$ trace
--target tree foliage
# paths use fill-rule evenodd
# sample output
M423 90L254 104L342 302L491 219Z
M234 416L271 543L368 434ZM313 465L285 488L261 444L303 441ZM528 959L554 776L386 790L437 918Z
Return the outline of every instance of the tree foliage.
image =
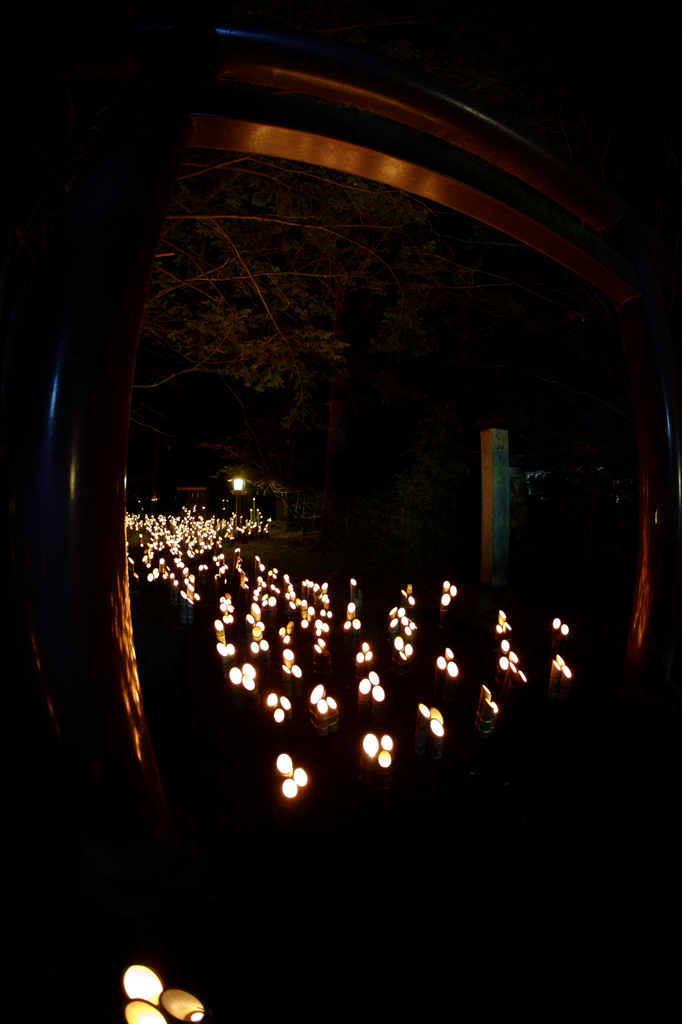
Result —
M474 464L481 422L509 426L513 454L551 470L562 483L556 502L576 552L614 549L606 525L611 515L620 537L631 537L635 505L620 492L635 485L636 460L630 391L613 310L605 296L526 247L487 227L386 187L305 165L244 155L190 151L176 194L162 248L154 273L138 365L134 419L174 438L193 424L194 437L266 479L320 488L330 388L342 379L349 414L350 444L363 446L358 488L366 497L376 485L387 495L416 460L414 433L430 417L432 443ZM202 4L190 16L217 21L233 19L316 33L384 54L481 96L526 124L605 181L677 251L681 218L679 93L675 80L679 11L663 4L614 22L606 10L592 9L553 30L543 5L465 0L457 5L423 2L317 4L314 0L268 0L262 3ZM52 83L14 94L3 110L7 155L4 167L5 252L0 277L0 318L4 333L3 404L25 304L70 183L124 83L104 81ZM188 381L211 374L225 390L221 425L187 404ZM157 8L145 0L130 0L107 11L114 24L157 22ZM434 424L454 411L463 431L446 441ZM674 291L664 295L679 353L679 313ZM164 10L165 22L187 17L188 8L181 0ZM612 496L606 481L621 481Z

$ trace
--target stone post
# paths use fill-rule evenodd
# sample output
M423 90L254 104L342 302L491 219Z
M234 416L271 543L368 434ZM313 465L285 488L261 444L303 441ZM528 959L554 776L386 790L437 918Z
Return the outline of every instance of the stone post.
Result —
M481 524L481 583L497 588L508 583L510 499L508 430L489 428L481 432L482 519Z

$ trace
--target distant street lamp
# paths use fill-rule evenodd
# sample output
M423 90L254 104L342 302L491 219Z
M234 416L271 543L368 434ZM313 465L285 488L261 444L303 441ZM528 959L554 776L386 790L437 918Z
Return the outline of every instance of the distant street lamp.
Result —
M238 530L241 523L241 500L245 487L245 480L242 478L236 478L232 480L233 485L232 492L236 497L236 526Z

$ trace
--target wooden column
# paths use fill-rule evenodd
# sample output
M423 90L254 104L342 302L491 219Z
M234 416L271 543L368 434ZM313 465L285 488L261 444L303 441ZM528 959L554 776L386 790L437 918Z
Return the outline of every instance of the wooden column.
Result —
M489 428L481 432L481 470L482 492L481 549L481 582L494 587L505 585L508 581L510 500L508 430Z

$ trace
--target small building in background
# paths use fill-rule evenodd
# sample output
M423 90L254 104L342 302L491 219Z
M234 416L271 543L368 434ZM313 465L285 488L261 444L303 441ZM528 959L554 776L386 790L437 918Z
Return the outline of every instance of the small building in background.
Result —
M177 486L177 491L181 493L183 505L188 508L192 508L196 506L198 513L203 509L208 509L210 504L210 488L207 486Z

